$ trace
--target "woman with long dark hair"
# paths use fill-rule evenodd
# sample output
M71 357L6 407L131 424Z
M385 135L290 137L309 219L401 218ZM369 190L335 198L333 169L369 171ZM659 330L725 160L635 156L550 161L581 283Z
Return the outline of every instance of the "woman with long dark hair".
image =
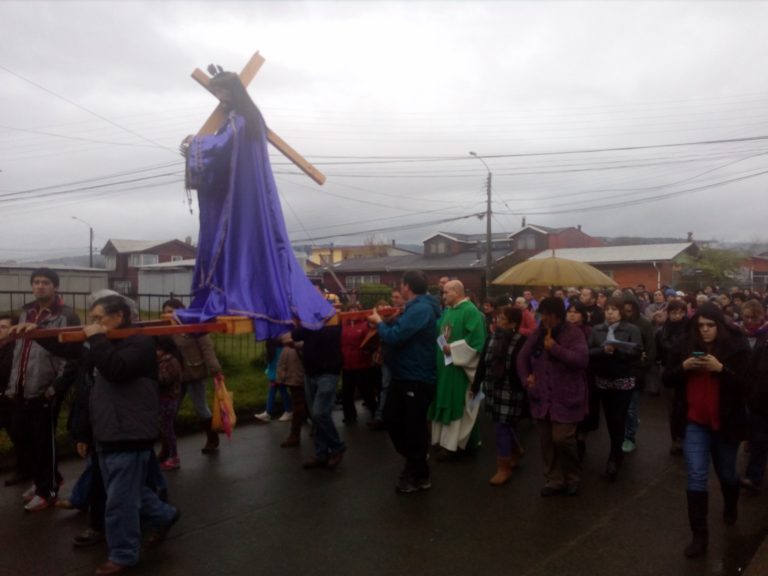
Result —
M748 435L745 395L745 372L749 362L750 350L747 340L737 327L727 322L721 310L714 304L708 303L699 307L691 320L688 337L674 349L665 368L663 377L665 385L675 389L674 417L684 431L683 450L687 468L687 496L689 521L693 534L692 542L685 548L685 555L690 558L705 554L708 542L708 480L710 463L714 464L714 468L719 480L724 501L723 519L726 524L736 523L739 488L736 461L739 445Z

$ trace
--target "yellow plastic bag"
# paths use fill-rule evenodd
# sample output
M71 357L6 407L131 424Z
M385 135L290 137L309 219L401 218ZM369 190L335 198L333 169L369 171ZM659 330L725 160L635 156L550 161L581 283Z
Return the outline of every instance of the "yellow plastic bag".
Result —
M226 387L223 374L218 374L214 379L214 397L212 421L212 430L225 433L229 437L231 437L232 431L236 424L237 418L234 408L233 395Z

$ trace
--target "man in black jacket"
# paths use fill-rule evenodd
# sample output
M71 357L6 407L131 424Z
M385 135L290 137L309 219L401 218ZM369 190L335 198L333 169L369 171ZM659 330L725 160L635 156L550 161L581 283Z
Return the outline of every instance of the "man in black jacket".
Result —
M303 468L307 469L328 468L332 469L339 465L346 450L346 446L339 434L333 421L332 412L335 404L337 387L343 364L343 357L341 347L341 324L337 315L327 321L321 329L315 330L299 327L289 334L284 334L281 340L284 345L295 346L299 351L305 371L306 379L306 398L312 421L315 427L315 457L304 463Z
M179 517L179 511L160 500L146 484L153 445L158 435L158 366L154 342L151 337L140 335L113 341L105 336L108 330L130 326L130 308L121 296L109 296L96 301L90 312L91 322L84 330L90 350L87 359L88 373L93 382L90 397L90 416L93 432L93 438L106 493L105 526L110 559L96 570L96 576L118 574L138 563L141 540L141 521L153 531L147 543L160 543ZM79 443L77 447L81 456L90 448Z

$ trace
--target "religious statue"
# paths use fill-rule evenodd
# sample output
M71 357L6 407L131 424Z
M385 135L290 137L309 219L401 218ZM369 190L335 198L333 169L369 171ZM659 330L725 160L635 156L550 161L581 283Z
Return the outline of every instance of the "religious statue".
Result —
M198 191L200 225L197 257L192 286L193 299L189 309L177 312L183 322L206 321L222 315L246 316L252 318L256 340L263 340L275 337L292 329L295 320L304 328L319 329L336 311L312 285L295 258L287 232L267 150L267 128L261 114L236 74L211 67L210 89L228 113L225 123L213 134L199 134L182 142L182 151L186 159L187 187Z

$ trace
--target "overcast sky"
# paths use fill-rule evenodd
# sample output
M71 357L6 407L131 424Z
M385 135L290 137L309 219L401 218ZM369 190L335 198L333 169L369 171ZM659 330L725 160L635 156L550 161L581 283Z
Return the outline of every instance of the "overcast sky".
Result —
M328 183L319 187L273 150L272 160L288 228L294 241L356 243L366 240L418 242L437 231L484 233L486 222L472 215L485 212L487 169L470 151L484 158L493 175L493 232L515 232L525 215L528 222L550 226L581 225L588 234L686 237L744 241L767 240L765 191L768 180L768 34L768 4L761 2L137 2L1 2L0 8L0 261L88 253L88 228L73 215L94 227L97 250L110 238L159 240L197 236L197 205L186 205L178 143L201 125L216 103L188 74L213 62L237 72L257 49L267 60L249 90L271 128L326 174Z

